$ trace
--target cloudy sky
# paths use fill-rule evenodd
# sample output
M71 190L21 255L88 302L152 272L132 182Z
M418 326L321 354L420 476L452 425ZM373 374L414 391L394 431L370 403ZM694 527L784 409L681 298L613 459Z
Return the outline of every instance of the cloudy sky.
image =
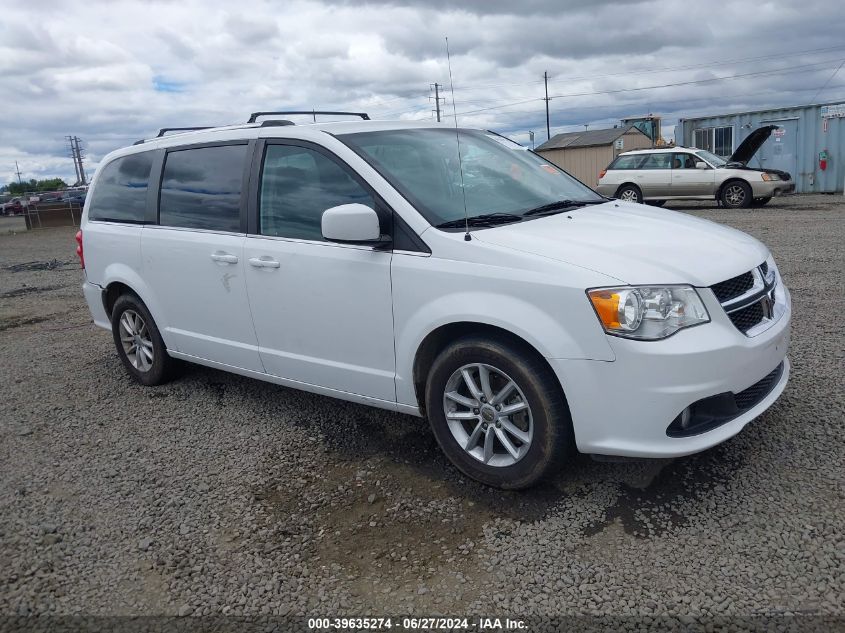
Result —
M845 99L845 60L845 15L836 2L740 0L725 3L680 1L572 2L565 0L423 0L415 1L292 0L285 2L198 0L123 2L39 0L4 4L0 31L0 185L13 180L15 159L25 179L58 176L75 180L64 136L72 134L82 138L89 172L106 153L167 126L211 125L245 121L250 111L280 109L347 109L368 111L373 118L430 119L432 115L431 83L449 84L444 37L449 37L458 123L493 129L524 143L533 129L538 143L546 140L542 73L548 70L552 133L589 127L609 127L621 117L652 112L664 116L664 132L670 137L678 116ZM444 108L452 115L451 98Z

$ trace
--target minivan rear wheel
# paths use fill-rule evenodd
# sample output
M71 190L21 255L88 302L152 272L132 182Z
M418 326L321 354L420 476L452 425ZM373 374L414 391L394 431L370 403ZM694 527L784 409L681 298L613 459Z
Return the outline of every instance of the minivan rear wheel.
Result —
M166 348L155 323L147 308L135 294L126 293L117 298L112 311L112 331L117 352L127 371L138 382L146 386L158 385L168 381L173 373L175 362L167 353Z
M557 469L574 447L572 427L567 405L557 380L543 360L507 340L481 337L465 337L451 344L438 355L432 366L426 386L426 404L429 421L437 441L448 458L464 474L485 484L506 489L521 489L532 485Z
M635 185L627 184L619 188L616 194L617 199L629 202L642 203L643 198L641 190Z

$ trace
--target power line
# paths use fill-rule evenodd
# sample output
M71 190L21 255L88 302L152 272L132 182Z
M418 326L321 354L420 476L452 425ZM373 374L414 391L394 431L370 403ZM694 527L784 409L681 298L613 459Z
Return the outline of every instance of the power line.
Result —
M749 77L794 72L831 63L831 59L829 61L770 70L738 74L729 76L679 82L630 88L552 95L549 99L554 99L611 94L615 94L689 85L696 85ZM543 98L532 98L498 106L494 106L458 113L458 115L464 115L504 108L539 101Z
M715 61L703 63L672 67L640 69L636 69L598 75L593 75L574 77L558 77L550 81L554 83L569 81L589 80L619 76L627 76L665 72L671 72L685 70L700 69L731 64L736 64L789 57L794 57L798 55L826 52L845 49L843 45L819 48L762 56ZM523 86L540 84L543 80L535 80L528 82L518 82L494 84L479 86L460 86L457 92L463 92L513 86Z
M845 63L845 58L839 65L825 82L818 90L814 95L810 102L814 102L821 92L826 88L828 84L834 77L839 71Z

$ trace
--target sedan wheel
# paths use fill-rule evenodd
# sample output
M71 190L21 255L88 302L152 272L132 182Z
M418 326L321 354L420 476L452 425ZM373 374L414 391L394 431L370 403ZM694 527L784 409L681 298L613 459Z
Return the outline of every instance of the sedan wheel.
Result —
M744 182L735 181L727 184L724 188L721 195L724 206L731 208L744 208L749 206L751 202L751 188Z
M636 186L630 185L626 185L619 189L616 196L619 200L636 203L642 203L642 193Z

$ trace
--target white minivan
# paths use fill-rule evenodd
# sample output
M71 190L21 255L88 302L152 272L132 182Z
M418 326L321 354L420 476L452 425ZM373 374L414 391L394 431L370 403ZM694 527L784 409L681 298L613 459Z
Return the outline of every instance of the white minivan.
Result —
M520 489L563 467L572 450L602 456L669 457L698 452L732 437L779 398L787 382L791 298L765 245L742 232L677 212L603 198L540 156L492 132L423 123L369 121L299 125L278 119L160 136L111 153L101 162L85 204L77 246L86 277L83 289L95 323L112 331L116 348L128 372L143 385L157 385L170 377L177 359L343 399L428 418L441 448L460 471L489 485Z

